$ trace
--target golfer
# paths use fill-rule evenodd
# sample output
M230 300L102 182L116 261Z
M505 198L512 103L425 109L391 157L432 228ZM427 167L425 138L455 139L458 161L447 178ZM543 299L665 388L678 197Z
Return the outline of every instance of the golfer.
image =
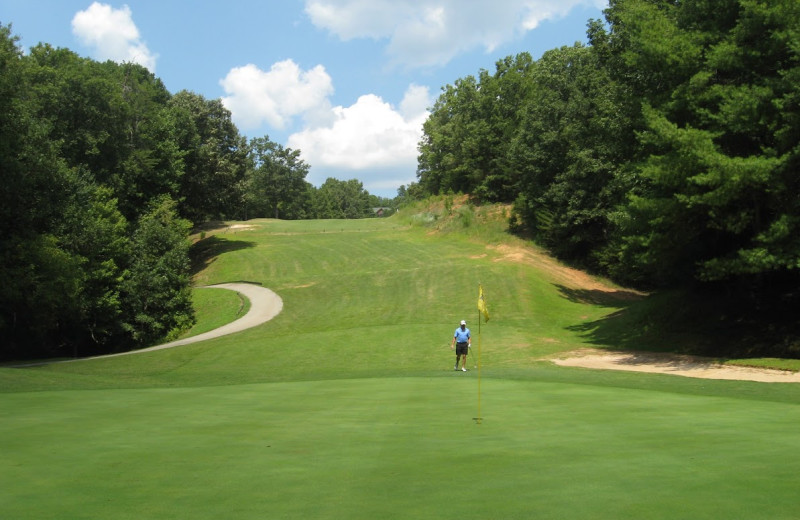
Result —
M469 349L471 346L471 336L470 331L466 326L466 321L462 320L459 327L455 331L451 345L451 351L455 346L456 354L456 363L454 368L457 372L459 369L459 360L463 358L461 371L466 372L467 357Z

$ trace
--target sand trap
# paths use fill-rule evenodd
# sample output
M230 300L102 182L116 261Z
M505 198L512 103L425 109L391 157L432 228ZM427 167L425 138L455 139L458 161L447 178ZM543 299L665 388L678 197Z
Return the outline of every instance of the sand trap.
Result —
M682 355L636 352L609 352L587 349L569 353L567 358L551 359L556 365L596 369L615 370L667 374L698 378L729 380L740 380L764 382L800 383L800 372L723 365L706 358Z

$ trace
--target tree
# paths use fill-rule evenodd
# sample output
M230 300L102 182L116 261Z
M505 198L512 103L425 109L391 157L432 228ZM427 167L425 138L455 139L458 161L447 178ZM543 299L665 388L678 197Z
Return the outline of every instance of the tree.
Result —
M48 138L49 124L37 118L37 100L30 95L30 61L23 56L9 27L0 25L0 170L2 177L0 184L0 277L4 281L0 286L0 357L25 357L55 352L63 345L58 332L76 313L81 276L80 261L65 250L53 227L68 203L68 192L72 189L68 170L57 154L57 145Z
M123 296L127 319L126 328L135 346L145 346L166 338L170 332L178 332L187 328L194 322L194 314L191 302L189 248L188 234L192 224L178 217L176 203L167 197L152 202L151 209L140 218L131 244L133 261L123 286Z
M305 218L310 184L304 180L310 168L300 157L300 151L286 148L264 137L251 140L250 147L254 168L248 180L247 192L249 212L250 216L274 216L274 218L295 219Z
M519 175L509 164L507 150L520 121L519 108L528 96L530 83L528 78L533 62L529 54L522 53L514 57L508 57L497 62L494 75L482 69L478 78L468 76L444 87L423 127L423 136L419 146L418 171L419 185L430 194L453 192L469 193L479 199L491 201L512 201L516 195L519 185Z
M641 134L642 151L640 171L647 187L631 200L621 224L618 247L619 272L669 285L693 281L708 282L725 281L748 286L748 290L763 294L772 278L797 284L800 264L800 205L796 196L800 183L796 174L800 149L798 78L800 74L800 4L792 0L764 3L748 0L727 0L723 2L650 2L632 0L612 2L607 14L612 29L603 42L609 53L608 62L616 75L642 97L646 131Z
M486 134L482 137L485 161L482 167L483 174L471 194L481 200L507 202L513 201L518 194L520 187L520 171L509 162L509 149L521 123L523 113L520 109L530 97L533 86L531 75L536 65L529 53L521 53L513 57L509 56L496 62L494 75L490 75L485 71L481 71L479 85L482 118L486 120Z
M369 195L360 181L353 179L346 181L342 181L330 177L321 186L312 193L311 209L315 219L352 219L363 218L370 215Z
M59 144L59 153L69 166L90 172L96 182L111 188L118 200L119 208L128 219L135 220L150 200L165 193L177 198L183 167L182 156L175 138L174 122L166 105L170 96L163 83L145 68L134 64L99 63L86 58L81 58L67 49L54 49L45 43L32 48L29 61L31 93L35 99L39 118L49 123L50 139Z
M135 220L152 200L166 195L176 199L180 197L181 179L184 174L184 155L176 136L178 122L167 105L170 95L160 80L142 66L127 63L112 72L123 75L121 88L125 110L122 125L127 136L122 148L126 151L116 174L111 176L111 185L120 203L120 209L130 220Z
M180 193L180 210L182 215L197 224L209 220L231 218L244 218L244 207L245 181L249 165L247 140L241 136L231 119L231 113L222 104L220 100L206 100L203 96L187 91L180 91L168 101L174 116L178 145L183 152L184 174L181 178Z
M623 165L635 148L635 138L630 118L626 116L620 90L601 66L592 48L579 45L547 51L535 64L530 74L530 94L520 111L522 115L508 153L508 160L520 178L519 197L515 204L515 213L523 225L532 232L534 237L558 256L594 268L599 268L598 252L606 245L612 226L610 216L624 200L631 187Z
M435 195L451 191L468 193L472 187L469 182L470 167L465 156L464 148L469 146L464 139L469 136L467 127L472 119L472 111L466 109L477 96L477 84L474 77L468 76L442 88L442 93L436 101L428 118L423 124L423 136L419 146L417 176L420 184L426 192Z
M129 238L128 222L117 208L117 202L109 188L97 186L84 176L77 175L69 204L57 229L57 234L62 238L63 248L79 260L82 274L78 296L78 308L70 330L63 333L64 338L82 355L104 352L113 347L113 342L124 339L124 331L121 322L123 312L121 290L131 262L131 246Z

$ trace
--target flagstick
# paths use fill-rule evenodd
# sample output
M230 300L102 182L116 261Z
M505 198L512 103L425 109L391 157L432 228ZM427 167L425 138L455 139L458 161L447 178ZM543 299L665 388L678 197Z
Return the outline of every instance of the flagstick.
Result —
M481 322L480 309L478 312L478 413L475 419L477 424L481 424L482 419L481 414Z

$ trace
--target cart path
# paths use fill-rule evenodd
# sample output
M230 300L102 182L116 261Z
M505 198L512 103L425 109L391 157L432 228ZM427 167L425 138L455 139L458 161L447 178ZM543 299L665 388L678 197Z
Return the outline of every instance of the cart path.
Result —
M203 341L242 331L262 324L272 319L282 311L283 301L275 292L259 285L248 283L225 283L199 287L197 288L225 289L237 292L246 297L250 302L250 309L244 316L232 322L210 331L194 336L151 347L102 356L97 356L102 358L155 351Z

